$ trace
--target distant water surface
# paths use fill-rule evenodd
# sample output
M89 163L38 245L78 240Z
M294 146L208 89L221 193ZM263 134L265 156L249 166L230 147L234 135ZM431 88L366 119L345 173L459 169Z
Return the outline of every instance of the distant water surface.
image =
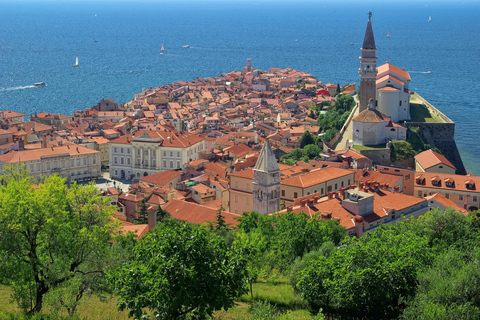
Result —
M311 73L322 81L344 84L359 81L358 71L360 51L367 20L367 12L371 9L379 65L387 61L410 72L412 79L410 89L416 91L456 122L456 140L468 172L480 175L478 143L480 110L477 97L480 87L480 43L478 35L480 3L473 1L348 2L344 1L246 1L144 2L112 1L100 2L0 1L0 110L10 109L30 114L37 112L58 112L66 114L95 105L102 97L111 97L120 102L127 102L142 89L182 80L214 76L242 68L250 57L254 67L265 70L274 67L289 67ZM32 83L42 81L48 83L46 88L31 88ZM158 55L163 43L166 55ZM73 67L77 55L80 67ZM187 44L192 48L181 48Z

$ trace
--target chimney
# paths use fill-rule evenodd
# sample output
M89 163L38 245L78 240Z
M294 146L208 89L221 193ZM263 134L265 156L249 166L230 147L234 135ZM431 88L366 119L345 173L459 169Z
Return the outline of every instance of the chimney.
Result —
M394 185L393 192L399 192L399 187L397 184L395 187Z
M322 220L324 220L324 221L328 220L332 218L332 213L328 211L324 211L326 212L322 212L321 215Z
M150 232L155 228L157 224L156 209L152 206L147 210L148 214L148 228Z
M289 206L285 209L287 209L287 212L292 212L293 210L293 206Z

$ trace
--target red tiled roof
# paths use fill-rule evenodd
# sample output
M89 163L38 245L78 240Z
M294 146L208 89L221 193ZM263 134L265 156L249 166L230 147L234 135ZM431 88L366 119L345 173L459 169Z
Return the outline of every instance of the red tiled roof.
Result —
M456 170L455 166L442 155L429 149L429 150L424 151L415 156L415 160L423 167L421 168L427 169L439 164L443 164Z
M162 208L170 213L171 217L179 220L186 221L191 223L204 224L207 222L213 222L217 220L217 210L206 206L180 200L172 199ZM225 219L225 222L230 225L236 225L240 222L234 218L241 217L240 215L224 211L222 213Z

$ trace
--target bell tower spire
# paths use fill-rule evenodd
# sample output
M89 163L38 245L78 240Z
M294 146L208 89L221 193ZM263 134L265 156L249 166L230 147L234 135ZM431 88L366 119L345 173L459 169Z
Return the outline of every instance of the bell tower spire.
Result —
M253 194L253 210L261 214L267 214L279 211L280 203L280 170L268 139L266 139L254 169Z
M369 20L368 19L363 45L361 49L360 66L359 72L360 76L360 105L359 112L366 110L370 99L376 100L376 74L377 76L376 62L377 58L376 53L376 49L371 20L372 13L369 10L368 14Z

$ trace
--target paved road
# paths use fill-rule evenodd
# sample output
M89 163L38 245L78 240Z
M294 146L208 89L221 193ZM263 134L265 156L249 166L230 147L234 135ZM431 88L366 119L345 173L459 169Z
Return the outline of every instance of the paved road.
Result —
M335 151L344 150L346 149L347 141L352 141L353 139L353 121L350 121L342 137L339 141L335 147ZM358 115L358 111L359 107L354 109L354 114L352 118Z

